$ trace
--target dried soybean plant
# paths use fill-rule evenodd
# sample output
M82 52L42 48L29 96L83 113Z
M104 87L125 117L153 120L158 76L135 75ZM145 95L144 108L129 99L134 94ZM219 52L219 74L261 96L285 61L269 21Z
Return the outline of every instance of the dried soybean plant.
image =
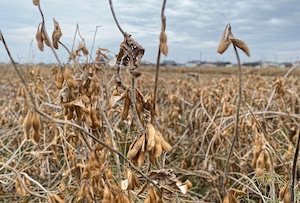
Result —
M136 165L140 168L143 168L147 155L149 161L152 165L160 168L159 170L155 171L148 169L150 179L156 180L156 184L152 185L148 182L143 185L139 194L148 189L145 202L172 202L176 201L176 193L172 191L172 188L180 189L185 195L192 184L188 181L182 184L178 179L172 169L162 169L157 159L163 156L163 152L169 152L172 150L172 146L167 142L155 124L155 120L154 116L158 116L158 107L155 107L159 66L160 57L160 53L167 55L168 50L166 42L167 42L167 37L165 33L166 23L166 19L164 15L164 9L166 4L166 0L163 3L161 15L162 24L162 28L159 39L160 39L159 45L155 80L156 80L154 93L144 96L138 89L135 84L135 80L142 74L138 70L145 49L135 41L133 39L129 34L124 32L118 22L113 7L112 1L110 0L109 2L114 19L120 31L124 35L124 40L120 46L120 50L117 57L117 71L115 76L116 86L115 91L111 100L112 104L119 100L124 100L123 111L122 109L121 119L124 120L128 118L130 111L133 115L133 118L137 125L138 129L138 135L134 142L130 145L127 157ZM125 66L128 73L131 78L131 88L127 88L122 81L120 75L121 66ZM123 182L124 188L129 188L130 177ZM150 111L150 118L143 119L145 111ZM124 89L123 95L118 94L117 88L120 87Z
M234 38L234 37L231 31L231 27L230 24L226 25L226 26L219 44L217 52L221 54L223 53L227 50L231 43L233 44L234 49L238 64L238 75L239 79L238 96L238 101L236 113L236 119L235 124L234 137L232 141L225 167L224 176L224 181L223 183L224 187L224 191L225 189L225 185L227 181L227 177L229 161L233 150L233 148L238 137L239 125L239 114L240 108L242 101L242 95L241 66L239 55L236 47L240 48L247 56L250 56L250 52L248 47L246 43L244 41Z

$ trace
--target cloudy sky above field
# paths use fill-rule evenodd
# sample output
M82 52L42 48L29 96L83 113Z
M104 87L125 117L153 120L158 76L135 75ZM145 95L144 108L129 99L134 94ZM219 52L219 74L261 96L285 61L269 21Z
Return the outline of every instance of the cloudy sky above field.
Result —
M242 62L262 60L274 61L278 62L300 60L300 5L299 0L241 0L237 1L233 0L168 0L165 12L167 20L166 32L168 37L169 55L161 59L174 60L182 63L191 60L199 60L214 61L223 60L235 62L235 58L232 47L222 55L218 54L216 50L223 31L227 23L231 24L233 33L236 38L246 41L250 49L251 55L250 59L244 53L240 54ZM77 22L81 33L84 38L88 49L91 49L96 26L100 26L97 33L93 52L99 47L105 47L117 54L123 38L113 20L109 5L108 0L40 0L45 17L47 31L50 36L53 29L53 17L59 22L63 33L61 40L67 47L72 48L73 40ZM35 34L41 18L38 8L33 5L31 0L2 0L6 2L0 5L0 28L10 49L12 56L19 62L56 62L50 48L46 47L43 53L39 51L35 39ZM116 15L123 30L131 34L133 38L145 48L144 60L155 62L157 53L161 24L160 15L162 0L113 0ZM0 49L0 62L10 62L1 42ZM61 61L66 62L68 54L61 46L58 52ZM80 39L76 37L75 46L79 43Z

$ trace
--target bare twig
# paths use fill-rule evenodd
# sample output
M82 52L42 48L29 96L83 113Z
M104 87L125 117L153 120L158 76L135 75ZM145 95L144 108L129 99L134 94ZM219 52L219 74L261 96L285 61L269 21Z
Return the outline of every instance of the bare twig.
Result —
M96 26L95 33L94 34L93 41L90 53L92 55L93 54L93 50L95 42L95 40L98 28L101 28L102 26L101 24L100 26ZM92 58L92 57L91 56L91 58Z
M156 103L157 89L159 73L160 62L161 54L161 47L159 43L159 45L156 64L155 80L154 93L153 102L153 106L151 114L151 122L154 122L155 108ZM163 3L161 13L161 17L162 25L161 32L165 32L166 26L166 18L164 14L165 7L167 0L164 0Z
M125 38L126 34L127 35L123 30L119 24L114 11L112 0L109 0L109 2L112 14L115 22L118 28Z
M294 203L295 195L294 193L295 189L296 168L297 164L298 157L299 153L300 137L299 126L297 130L298 134L297 141L295 151L293 160L292 173L291 180L292 178L291 183L291 203Z

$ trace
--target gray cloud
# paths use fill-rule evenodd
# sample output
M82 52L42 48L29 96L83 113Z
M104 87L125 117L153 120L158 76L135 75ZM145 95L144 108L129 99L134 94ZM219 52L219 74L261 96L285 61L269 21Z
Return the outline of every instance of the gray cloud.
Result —
M298 0L276 0L272 1L246 0L237 1L231 0L226 1L210 0L199 1L185 0L168 0L166 7L165 14L167 18L167 29L169 52L168 59L173 59L179 62L185 62L189 60L198 59L201 55L203 60L227 60L235 62L235 57L230 50L220 56L216 51L222 33L227 23L231 24L233 33L236 38L246 41L251 51L251 59L241 54L242 61L253 61L262 59L284 61L299 60L300 52L300 40L299 36L300 28L300 5ZM79 25L81 34L84 36L87 46L91 47L96 26L103 25L98 29L95 46L108 47L112 52L117 53L123 38L113 20L108 1L104 0L65 0L61 1L49 0L41 0L42 9L45 15L46 25L49 34L51 34L53 27L52 17L60 23L63 33L61 40L71 49L77 22ZM4 35L13 55L22 62L55 62L55 59L47 47L43 53L38 50L35 40L35 33L41 18L38 10L31 1L15 0L6 2L0 9L0 28ZM113 0L115 11L121 27L127 32L146 49L144 60L156 61L159 38L159 34L161 27L160 14L162 1L148 0ZM0 61L8 61L5 51L0 45ZM61 49L57 52L65 63L68 57L65 50ZM76 41L76 47L79 41L79 37Z

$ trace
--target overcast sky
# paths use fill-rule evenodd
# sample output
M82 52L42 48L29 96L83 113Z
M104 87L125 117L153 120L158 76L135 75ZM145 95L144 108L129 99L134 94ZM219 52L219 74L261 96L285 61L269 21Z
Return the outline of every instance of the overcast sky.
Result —
M217 54L217 47L224 29L227 23L231 24L233 33L236 38L243 40L248 44L251 54L250 58L240 51L242 62L265 60L278 62L300 60L300 5L299 0L236 0L168 0L166 7L165 14L167 21L166 33L168 37L169 55L161 59L173 60L184 63L190 60L200 60L212 61L223 60L236 62L232 46L223 55ZM99 47L106 47L117 55L120 43L124 40L113 20L108 0L40 0L45 17L47 31L50 36L53 30L53 17L58 21L63 33L61 40L71 50L77 22L88 49L91 49L96 26L102 26L97 33L94 51ZM38 7L34 6L31 0L1 0L0 15L0 28L15 60L19 62L55 62L55 59L49 47L45 47L44 53L39 51L35 38L37 27L41 19ZM116 15L123 30L127 32L146 49L143 60L155 62L156 60L161 24L160 15L162 0L113 0ZM7 55L1 42L0 49L0 62L9 62ZM68 53L60 46L58 53L62 62L67 62ZM76 38L75 47L79 44L80 39Z

